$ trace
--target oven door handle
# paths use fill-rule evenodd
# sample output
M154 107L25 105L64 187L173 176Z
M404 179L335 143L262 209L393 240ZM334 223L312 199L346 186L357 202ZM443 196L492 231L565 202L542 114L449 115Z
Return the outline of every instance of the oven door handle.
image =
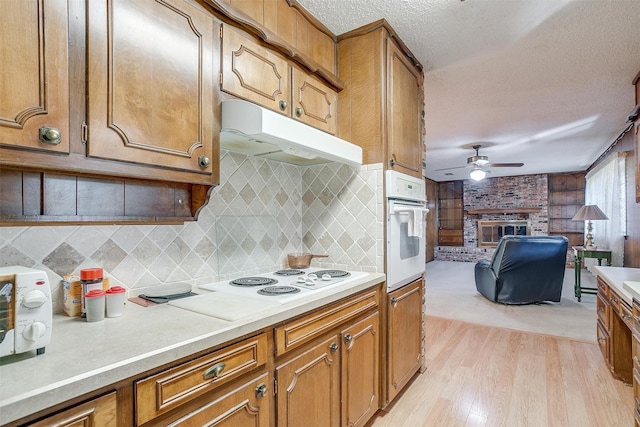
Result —
M393 212L396 213L408 213L413 211L416 209L418 209L423 212L428 213L430 210L427 208L412 207L404 206L394 206L393 208Z

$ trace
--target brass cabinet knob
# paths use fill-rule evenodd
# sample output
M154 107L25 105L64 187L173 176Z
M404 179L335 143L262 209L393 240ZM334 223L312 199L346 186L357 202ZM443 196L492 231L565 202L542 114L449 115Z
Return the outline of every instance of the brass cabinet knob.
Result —
M219 376L223 371L226 366L224 362L220 362L206 370L203 376L203 379L215 378Z
M334 342L335 343L330 344L329 348L331 353L335 353L338 349L339 348L338 344Z
M295 109L295 114L297 117L301 117L303 112L303 110L299 107Z
M398 301L397 298L393 297L392 296L391 303L394 307L395 307Z
M279 109L283 111L287 109L288 105L289 104L285 101L281 100L280 102L279 100Z
M47 126L42 126L39 130L39 139L43 142L48 144L57 145L61 142L61 133L59 129L53 127Z
M344 337L344 342L347 344L349 344L352 340L353 339L351 335L347 333Z
M263 383L263 384L258 385L255 390L256 398L263 398L267 396L268 390L267 386Z
M206 156L204 155L202 155L198 157L198 163L201 168L205 169L205 168L209 167L210 163L210 159Z

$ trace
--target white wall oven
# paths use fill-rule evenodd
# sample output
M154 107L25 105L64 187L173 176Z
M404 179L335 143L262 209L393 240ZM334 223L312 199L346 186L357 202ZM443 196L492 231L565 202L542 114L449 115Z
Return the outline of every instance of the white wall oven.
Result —
M387 291L391 292L421 277L425 270L425 244L426 240L425 215L430 211L426 207L426 194L424 180L395 171L389 170L385 174L386 218L387 222L386 243L386 261Z

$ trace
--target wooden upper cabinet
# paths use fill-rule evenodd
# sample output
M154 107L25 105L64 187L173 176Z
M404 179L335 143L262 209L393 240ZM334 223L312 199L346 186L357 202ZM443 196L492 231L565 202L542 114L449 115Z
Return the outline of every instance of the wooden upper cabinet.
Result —
M193 182L210 182L213 169L217 164L213 141L214 112L213 45L215 26L211 15L199 7L185 0L143 1L114 0L88 2L88 133L87 156L143 164L163 168L194 172ZM159 177L163 170L157 169Z
M337 119L337 94L329 85L291 65L285 59L229 26L223 26L221 31L222 41L222 90L232 95L242 98L283 114L332 134L336 133Z
M290 101L291 88L290 83L290 68L288 62L279 56L228 26L222 26L221 34L222 40L222 90L226 92L276 111L282 112L289 115L291 110Z
M411 54L405 49L400 48L397 36L385 21L382 20L340 36L338 44L338 75L345 83L345 89L339 93L338 103L340 120L337 135L362 147L364 164L383 163L385 169L392 169L417 177L422 177L422 117L423 83L421 67L408 58Z
M262 27L269 31L332 74L336 74L336 47L335 36L295 1L290 7L288 0L217 0L218 2L227 4L242 12Z
M311 76L304 73L297 68L293 68L293 114L295 118L305 123L325 131L331 134L335 134L337 123L337 94L330 87L319 80Z
M68 52L67 0L49 0L42 2L35 0L1 0L0 5L0 108L0 145L12 146L63 153L69 153ZM39 138L42 128L44 141ZM57 132L59 139L55 138Z
M419 94L421 89L419 72L392 40L387 38L388 78L388 95L387 99L388 105L388 154L391 168L400 172L414 175L421 176L422 145L421 136L421 119L422 103Z

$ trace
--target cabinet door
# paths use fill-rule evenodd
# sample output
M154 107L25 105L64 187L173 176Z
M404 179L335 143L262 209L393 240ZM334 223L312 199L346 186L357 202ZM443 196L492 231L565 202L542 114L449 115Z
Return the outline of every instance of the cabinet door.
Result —
M32 427L48 427L52 426L61 427L93 426L110 427L117 427L117 404L116 391L109 394L75 406L71 408L33 424L28 424Z
M341 334L343 344L342 351L342 415L342 426L363 426L376 412L379 407L379 400L378 396L379 384L379 314L376 312L363 320L343 330Z
M68 54L67 0L49 0L42 2L35 0L1 0L0 5L0 107L0 144L63 153L69 153ZM44 127L57 129L61 138L44 142L40 140L40 130ZM52 138L54 132L48 132Z
M195 181L206 182L217 164L213 158L213 43L214 21L206 11L184 0L141 1L117 0L88 1L88 156L117 160L193 172L203 176Z
M325 131L331 134L335 134L337 125L337 93L331 89L327 85L295 68L293 68L293 86L294 90L293 95L293 113L295 118L305 123Z
M171 427L184 426L239 427L268 427L270 420L270 409L269 398L272 394L268 388L270 376L266 373L259 377L232 390L213 400L209 400L203 397L203 406L191 412L167 426Z
M222 33L222 90L236 96L258 104L270 109L289 115L291 110L290 101L291 88L290 83L290 68L287 61L228 26L223 26Z
M422 143L421 138L421 109L420 84L418 72L391 39L387 39L388 53L388 100L387 112L388 134L388 151L390 166L394 170L421 178Z
M334 335L329 339L306 349L298 356L276 368L277 391L276 398L277 419L276 425L280 427L287 427L310 426L319 427L340 426L340 368L339 351L340 343L338 335Z
M422 294L422 279L408 285L389 294L388 311L388 353L387 376L387 401L391 402L395 397L399 393L421 366Z

